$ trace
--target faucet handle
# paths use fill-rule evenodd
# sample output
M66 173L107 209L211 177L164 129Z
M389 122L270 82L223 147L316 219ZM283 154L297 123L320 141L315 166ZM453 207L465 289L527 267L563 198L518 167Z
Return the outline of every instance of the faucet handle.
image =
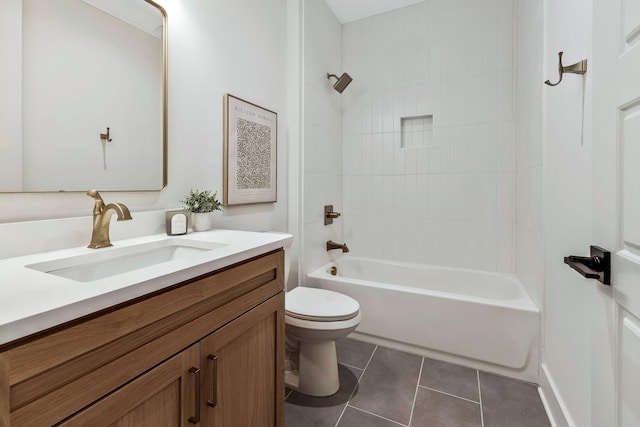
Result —
M324 225L329 225L333 223L333 219L339 218L341 214L333 211L333 205L325 205L324 208Z
M103 200L98 190L92 189L90 190L88 190L86 194L87 195L97 200L103 201Z
M92 189L86 192L86 194L91 197L95 200L95 202L93 210L93 214L96 215L101 213L105 205L103 200L98 190Z

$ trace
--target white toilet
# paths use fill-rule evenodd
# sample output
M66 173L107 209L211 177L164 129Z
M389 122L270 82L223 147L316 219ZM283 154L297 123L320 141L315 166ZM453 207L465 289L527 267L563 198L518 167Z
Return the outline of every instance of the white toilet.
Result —
M358 302L352 298L333 291L299 286L285 294L286 351L287 357L285 364L285 386L307 395L319 397L332 395L339 390L338 364L336 354L335 340L346 336L356 328L362 318Z

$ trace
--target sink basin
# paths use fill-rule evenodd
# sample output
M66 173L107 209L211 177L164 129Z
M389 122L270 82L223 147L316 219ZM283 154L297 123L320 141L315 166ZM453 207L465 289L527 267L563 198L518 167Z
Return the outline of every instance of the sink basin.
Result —
M89 282L106 278L139 269L197 255L227 246L227 244L174 238L130 246L101 249L94 253L80 255L27 265L26 267L35 270L81 282Z

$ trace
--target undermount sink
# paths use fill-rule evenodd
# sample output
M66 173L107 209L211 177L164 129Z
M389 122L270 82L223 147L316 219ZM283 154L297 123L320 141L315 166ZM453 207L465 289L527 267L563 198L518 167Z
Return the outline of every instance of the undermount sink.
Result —
M81 282L89 282L106 278L139 269L197 255L227 246L227 244L212 242L199 241L184 239L174 238L136 245L97 250L93 253L74 256L28 265L26 267L35 270Z

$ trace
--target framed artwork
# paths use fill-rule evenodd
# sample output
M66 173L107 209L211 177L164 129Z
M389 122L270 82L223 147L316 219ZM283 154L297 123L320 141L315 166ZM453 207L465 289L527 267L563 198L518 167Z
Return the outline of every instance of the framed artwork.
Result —
M224 178L223 201L224 205L239 205L243 204L276 202L277 198L276 188L277 184L277 113L271 111L229 94L224 94Z

